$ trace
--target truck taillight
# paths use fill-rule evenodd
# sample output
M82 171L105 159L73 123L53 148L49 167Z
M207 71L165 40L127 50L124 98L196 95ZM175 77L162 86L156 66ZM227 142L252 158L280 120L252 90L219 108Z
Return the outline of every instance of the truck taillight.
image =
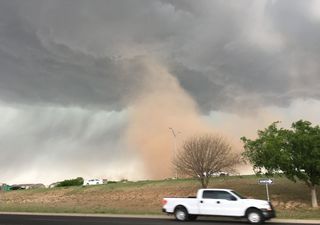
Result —
M162 200L162 205L163 205L167 204L167 200L163 199Z

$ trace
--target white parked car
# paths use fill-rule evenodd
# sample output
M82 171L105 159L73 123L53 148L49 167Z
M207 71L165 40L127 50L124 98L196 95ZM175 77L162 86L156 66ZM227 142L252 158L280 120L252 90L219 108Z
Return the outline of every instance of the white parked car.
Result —
M84 186L91 185L96 185L103 184L103 179L88 179L90 180L85 180L83 184Z
M182 198L164 198L162 211L168 214L174 214L175 218L180 221L195 220L199 216L218 216L241 217L247 218L250 223L260 223L275 217L275 212L270 202L263 200L251 199L247 199L238 194L234 191L229 189L199 189L196 197Z

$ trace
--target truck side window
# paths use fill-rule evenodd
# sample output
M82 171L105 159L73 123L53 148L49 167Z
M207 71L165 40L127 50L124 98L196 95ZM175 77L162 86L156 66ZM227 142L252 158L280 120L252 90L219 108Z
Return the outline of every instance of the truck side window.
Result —
M235 197L229 193L225 191L204 191L203 194L203 198L206 199L219 199L230 200L234 200Z
M218 191L204 191L203 194L203 198L206 199L217 199L217 193L216 192Z
M228 192L223 191L219 191L218 197L220 198L218 199L233 200L234 200L235 197Z

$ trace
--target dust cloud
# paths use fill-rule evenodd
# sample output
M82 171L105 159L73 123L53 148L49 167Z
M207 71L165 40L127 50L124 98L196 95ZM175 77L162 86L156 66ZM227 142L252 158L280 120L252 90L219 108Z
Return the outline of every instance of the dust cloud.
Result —
M198 108L194 100L183 90L174 76L168 72L164 66L152 60L143 59L144 71L147 75L141 82L141 88L139 96L131 105L129 112L129 122L126 134L128 148L133 150L139 153L142 160L148 177L154 179L173 177L172 161L175 153L175 141L177 148L183 140L191 135L202 133L208 133L214 131L200 115ZM173 128L176 134L176 139L174 136L170 127Z

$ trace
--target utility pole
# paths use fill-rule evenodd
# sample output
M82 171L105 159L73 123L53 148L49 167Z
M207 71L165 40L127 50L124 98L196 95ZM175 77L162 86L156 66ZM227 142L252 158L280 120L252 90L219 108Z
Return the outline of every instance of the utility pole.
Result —
M177 151L177 142L176 137L177 139L177 134L173 128L171 127L168 128L172 131L173 139L173 161L176 157ZM177 180L178 176L177 169L175 169L175 177ZM180 133L179 131L178 133Z

